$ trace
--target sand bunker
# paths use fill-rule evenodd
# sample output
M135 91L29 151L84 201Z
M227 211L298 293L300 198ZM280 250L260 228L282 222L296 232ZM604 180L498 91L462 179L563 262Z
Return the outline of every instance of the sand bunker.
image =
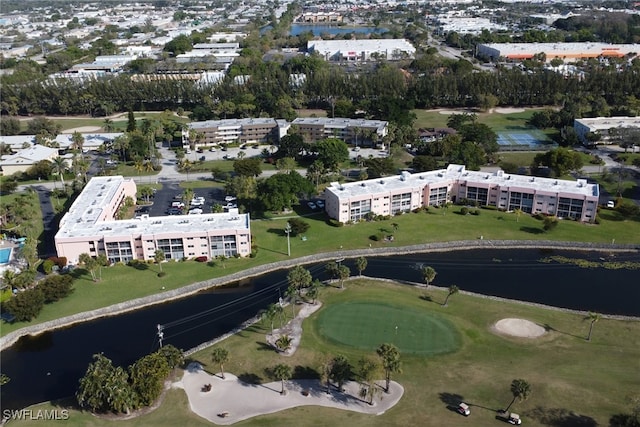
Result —
M95 132L100 131L102 128L99 126L82 126L84 127L80 127L69 129L64 130L62 133L68 133L81 132L79 133Z
M525 112L525 109L521 108L505 107L499 107L494 109L495 112L501 114L505 114L520 113Z
M515 318L505 318L495 323L494 328L500 333L513 336L527 338L534 338L539 337L545 334L546 330L542 327L528 320Z

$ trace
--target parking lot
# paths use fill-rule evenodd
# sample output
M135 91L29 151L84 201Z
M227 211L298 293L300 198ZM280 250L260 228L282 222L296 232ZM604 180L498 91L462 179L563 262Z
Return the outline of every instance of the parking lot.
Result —
M139 211L138 213L145 213L153 217L158 216L165 216L173 203L174 202L183 200L175 198L182 195L185 190L179 186L179 182L175 181L168 181L163 183L163 188L157 191L152 200L154 204L146 210ZM208 189L194 189L194 197L204 197L204 204L200 207L203 213L211 213L212 206L217 203L223 206L227 204L225 200L225 195L223 189L206 188Z

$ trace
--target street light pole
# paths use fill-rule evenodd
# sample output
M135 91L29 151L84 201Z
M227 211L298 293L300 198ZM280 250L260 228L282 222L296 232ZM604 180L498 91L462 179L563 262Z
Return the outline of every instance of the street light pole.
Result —
M292 231L291 226L289 222L288 221L284 230L287 235L287 240L288 256L290 256L290 232Z

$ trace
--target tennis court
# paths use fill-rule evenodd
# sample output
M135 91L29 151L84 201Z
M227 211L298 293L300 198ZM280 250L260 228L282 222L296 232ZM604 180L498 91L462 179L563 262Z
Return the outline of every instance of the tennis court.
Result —
M374 351L383 343L391 343L397 346L401 353L426 355L447 353L456 350L460 345L460 338L454 326L447 320L427 310L419 310L393 306L379 303L359 302L350 302L339 304L334 304L321 311L317 320L319 333L328 340L337 344L357 348L363 350Z
M553 147L555 144L549 140L543 132L535 130L524 132L504 132L498 133L497 140L501 150L509 151L510 150L547 150Z

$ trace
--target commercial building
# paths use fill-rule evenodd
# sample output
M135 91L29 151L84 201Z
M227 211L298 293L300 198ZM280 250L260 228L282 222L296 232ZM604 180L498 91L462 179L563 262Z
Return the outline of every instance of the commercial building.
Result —
M595 144L608 144L617 143L616 138L622 136L620 130L629 130L633 129L640 133L640 116L632 117L620 116L622 117L606 117L574 119L574 128L579 139L585 145L594 145L587 137L587 134L596 134L600 135L600 139Z
M313 142L328 138L338 138L350 144L364 146L373 146L385 136L388 134L388 122L376 120L337 118L296 118L291 124L297 127L297 132L305 136Z
M307 44L307 51L316 53L327 61L348 61L353 62L374 60L378 59L397 60L414 57L416 49L410 42L405 39L364 39L360 40L310 40Z
M192 144L197 148L215 145L236 142L242 143L265 142L278 139L279 133L279 124L276 119L268 118L247 118L241 119L212 120L199 122L193 122L189 124L188 128L182 131L182 138L185 148ZM191 131L201 135L200 138L194 137L192 141L189 140L189 135Z
M52 148L41 145L34 145L30 147L19 150L14 154L1 156L0 165L2 175L7 176L26 171L37 163L44 160L52 162L55 158L59 156L58 148Z
M497 60L501 58L512 60L532 59L537 54L544 53L547 61L557 58L562 59L566 62L571 62L582 59L606 57L623 57L629 54L637 54L640 50L640 44L615 44L584 42L585 43L502 43L480 44L477 47L477 55L486 56L493 60Z
M343 21L343 17L340 13L336 12L305 12L297 17L296 20L297 22L312 23L338 23Z
M589 184L584 180L572 181L508 174L500 170L493 173L466 170L464 165L451 164L445 169L413 174L405 172L399 175L350 183L332 183L325 191L325 209L330 217L342 222L355 222L365 219L372 214L377 215L393 215L428 206L439 206L451 202L466 200L480 206L493 206L499 209L509 211L519 209L526 213L540 213L561 218L570 218L585 222L591 222L595 220L599 196L599 188L597 184Z
M210 258L222 255L228 257L237 256L247 256L251 253L250 219L248 214L240 214L236 211L225 213L179 216L145 217L127 220L116 220L116 214L127 198L136 196L136 183L131 179L126 179L121 176L93 177L60 221L59 230L55 236L55 245L58 256L65 256L71 264L77 264L80 254L87 253L93 256L106 255L111 262L127 262L134 259L141 260L153 260L156 250L162 250L167 260L178 260L203 256Z

